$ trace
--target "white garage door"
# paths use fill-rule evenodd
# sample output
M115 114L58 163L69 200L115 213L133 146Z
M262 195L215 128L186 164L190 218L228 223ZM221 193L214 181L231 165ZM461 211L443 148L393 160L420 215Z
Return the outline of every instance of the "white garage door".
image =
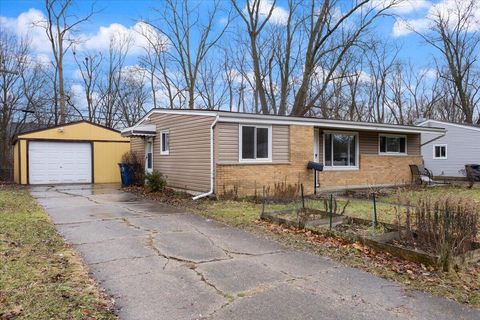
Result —
M29 161L29 184L36 184L71 183L92 183L92 171L91 143L61 142L50 142L30 141L28 153Z

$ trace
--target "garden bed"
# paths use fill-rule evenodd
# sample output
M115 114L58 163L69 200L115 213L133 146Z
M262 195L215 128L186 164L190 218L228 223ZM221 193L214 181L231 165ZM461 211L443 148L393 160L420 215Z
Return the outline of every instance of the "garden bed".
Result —
M298 209L289 209L270 212L262 212L261 219L280 225L307 230L320 235L327 233L332 233L336 236L351 242L359 242L373 249L388 253L396 257L423 265L438 267L441 263L440 257L427 247L413 241L411 237L406 237L404 229L394 224L378 222L375 228L371 220L344 216L346 215L333 214L330 223L330 214L322 210L306 208L300 208ZM452 258L452 264L457 266L474 262L480 261L480 243L475 243L471 250L464 254L456 256Z
M262 211L260 218L280 225L284 225L298 228L313 227L317 227L326 225L330 225L330 218L328 212L321 210L309 208L296 208L292 209L288 209L270 212ZM346 218L344 215L334 214L332 216L332 225L340 223Z

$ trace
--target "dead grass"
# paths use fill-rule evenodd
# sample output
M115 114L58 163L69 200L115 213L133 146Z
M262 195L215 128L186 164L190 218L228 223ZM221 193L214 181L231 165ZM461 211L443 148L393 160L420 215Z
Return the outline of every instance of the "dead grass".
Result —
M408 288L421 290L437 296L447 298L480 309L480 264L471 265L464 269L446 273L434 268L421 265L397 258L387 253L379 252L358 243L350 243L342 239L327 235L316 235L308 231L291 228L258 221L256 226L264 235L272 237L290 247L329 257L348 266L361 269L373 274L396 282L404 285Z
M117 319L112 310L112 303L100 292L95 283L90 277L75 254L65 243L61 236L56 232L47 215L24 190L11 187L0 186L0 319Z

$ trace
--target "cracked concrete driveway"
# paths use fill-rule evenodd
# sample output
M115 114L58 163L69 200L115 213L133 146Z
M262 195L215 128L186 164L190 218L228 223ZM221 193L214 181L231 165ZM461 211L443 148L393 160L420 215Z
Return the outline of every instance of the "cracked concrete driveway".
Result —
M30 192L47 211L61 234L81 255L100 285L115 299L120 319L355 319L480 319L479 312L456 303L415 291L406 290L399 285L355 269L344 267L326 258L288 249L274 242L168 206L140 199L113 186L76 185L51 187L41 186L31 187Z

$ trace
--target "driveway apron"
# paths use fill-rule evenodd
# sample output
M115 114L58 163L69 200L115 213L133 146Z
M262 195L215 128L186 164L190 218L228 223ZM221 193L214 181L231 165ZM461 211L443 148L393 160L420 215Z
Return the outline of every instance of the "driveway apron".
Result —
M433 319L480 319L478 311L448 300L404 288L400 285L356 269L345 267L327 258L289 249L275 242L163 204L142 199L111 185L68 185L62 186L32 186L29 191L47 211L57 229L82 257L94 277L114 300L120 319L273 319Z

